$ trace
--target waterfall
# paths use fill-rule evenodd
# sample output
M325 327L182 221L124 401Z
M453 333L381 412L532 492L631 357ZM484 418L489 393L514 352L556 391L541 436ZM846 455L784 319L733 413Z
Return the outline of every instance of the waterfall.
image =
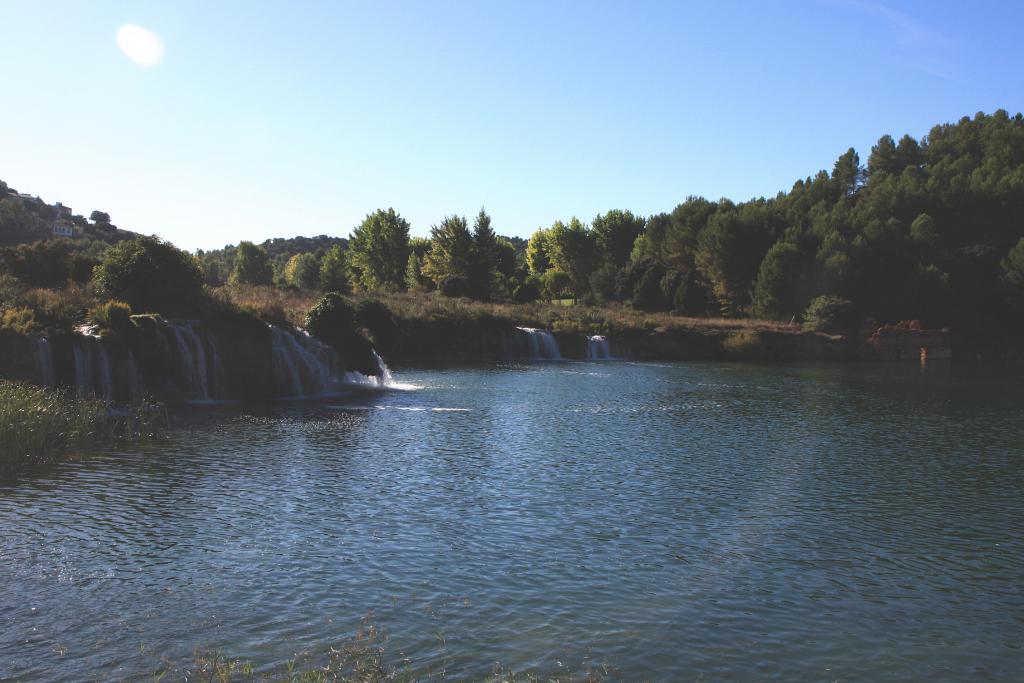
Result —
M524 358L532 360L558 360L562 358L557 341L551 332L539 328L517 327L512 352L506 357Z
M40 385L49 389L56 389L56 370L54 361L53 350L48 339L39 337L36 341L36 358Z
M343 382L347 384L378 389L397 389L406 390L418 388L414 385L400 383L395 381L390 370L384 361L374 349L370 351L380 374L368 376L356 371L345 372L342 378Z
M587 337L587 360L607 360L613 358L611 343L604 335L595 335Z
M95 328L87 326L80 326L75 329L76 334L72 341L76 388L79 397L98 397L111 401L114 396L114 387L112 366L109 354L100 336L96 335Z
M285 389L285 396L293 397L320 394L329 387L331 380L331 360L329 352L323 344L303 333L295 333L271 325L273 366L275 376Z
M182 380L184 393L194 400L204 401L209 399L207 368L205 351L202 344L193 328L191 323L185 325L169 323L174 336L179 363L179 376Z
M75 381L77 392L80 397L86 397L92 395L93 391L92 374L92 355L88 346L90 338L85 336L78 336L72 340L72 350L74 359L75 375Z
M93 339L91 345L92 349L95 353L96 362L94 364L96 374L94 385L96 394L104 399L109 401L113 399L113 384L111 366L109 355L101 340L97 339Z

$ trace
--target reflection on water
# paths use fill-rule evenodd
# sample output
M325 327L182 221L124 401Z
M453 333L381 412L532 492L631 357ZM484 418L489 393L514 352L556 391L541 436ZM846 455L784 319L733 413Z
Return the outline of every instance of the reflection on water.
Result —
M167 441L125 452L102 452L0 482L0 678L62 680L146 674L166 655L185 660L196 647L217 648L267 665L342 640L369 610L392 633L391 648L451 675L480 677L494 665L551 668L568 657L612 662L627 679L855 680L1012 679L1024 672L1024 521L1024 391L1016 377L975 369L866 366L806 367L557 363L400 373L420 390L266 406L209 408L187 414Z

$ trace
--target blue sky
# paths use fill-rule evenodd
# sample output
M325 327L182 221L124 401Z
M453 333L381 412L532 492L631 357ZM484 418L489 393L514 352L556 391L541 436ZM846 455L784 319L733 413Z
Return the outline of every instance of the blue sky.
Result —
M164 237L189 250L284 235L348 234L367 212L391 205L411 222L413 234L423 235L447 213L473 214L484 204L499 233L525 236L555 220L624 208L643 214L668 211L690 194L739 200L772 195L831 163L852 144L864 160L881 134L924 136L932 125L984 111L1024 109L1024 71L1018 67L1024 3L815 0L783 2L302 2L33 2L5 2L0 23L0 63L5 64L0 100L0 178L19 190L71 205L78 214L105 209L119 226ZM165 49L156 66L137 65L117 46L117 31L129 23L156 33Z

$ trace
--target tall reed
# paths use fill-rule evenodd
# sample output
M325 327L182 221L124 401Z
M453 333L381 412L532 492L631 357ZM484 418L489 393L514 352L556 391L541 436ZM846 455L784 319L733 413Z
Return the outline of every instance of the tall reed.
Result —
M0 380L0 470L16 468L30 462L46 459L70 447L92 445L108 439L146 435L152 428L149 410L143 406L115 415L110 412L106 403L98 399L80 398L68 393L55 392L27 384Z

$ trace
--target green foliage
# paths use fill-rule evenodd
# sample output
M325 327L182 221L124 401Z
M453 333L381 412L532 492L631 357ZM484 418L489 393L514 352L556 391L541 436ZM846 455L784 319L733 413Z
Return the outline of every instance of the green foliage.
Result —
M1011 305L1024 312L1024 237L1022 237L1013 248L1009 250L1005 258L1000 262L1001 279L1008 290L1008 294Z
M652 311L666 310L667 306L661 284L665 272L659 268L651 268L645 272L635 285L632 300L633 306L641 310Z
M19 334L26 335L34 334L40 331L40 325L36 322L34 311L27 307L13 307L0 310L0 329L7 329Z
M29 385L0 380L0 470L11 470L48 458L70 447L88 445L115 438L141 438L153 432L152 417L145 405L113 417L103 401L79 398Z
M371 345L360 332L355 309L338 293L330 292L318 301L307 313L304 324L309 333L333 347L343 360L347 368L369 373L375 372L376 368L372 366L370 361Z
M355 310L355 319L357 323L367 329L373 339L374 344L379 351L386 353L394 348L400 338L400 330L389 308L382 302L375 300L364 300L359 303Z
M429 277L444 294L443 283L460 279L468 281L471 260L473 256L473 238L465 218L453 214L443 219L441 223L431 228L431 247L424 258L423 273ZM467 286L461 293L454 296L462 296L466 294Z
M304 253L292 256L287 262L283 271L284 281L290 286L300 289L315 289L319 287L320 281L320 274L321 262L313 253Z
M548 299L559 299L571 296L572 284L572 279L569 273L561 270L550 270L541 275L541 280L544 292Z
M469 280L465 276L459 275L449 275L441 278L437 285L438 290L443 296L450 297L464 297L468 296L470 288Z
M855 310L852 302L834 295L822 295L812 300L805 311L803 318L803 325L806 330L834 333L849 333L856 329L858 322Z
M390 208L368 214L362 223L355 228L350 238L348 260L351 282L354 287L367 291L379 289L398 290L403 289L409 251L409 223Z
M345 251L341 245L335 245L326 253L321 262L318 276L320 289L327 292L348 293L350 289Z
M103 329L120 331L129 329L132 325L131 319L132 309L126 302L113 300L101 303L89 310L87 317L92 323Z
M755 317L767 319L784 319L796 315L800 310L798 303L798 286L801 273L799 248L793 243L781 241L771 247L761 263L755 284L752 304Z
M268 253L262 248L246 240L239 243L232 270L229 280L230 284L255 285L270 285L273 280L273 271Z
M188 254L159 239L150 237L139 237L119 243L110 248L94 272L94 283L100 298L124 301L136 312L153 312L173 316L187 316L194 313L204 298L203 277L195 259Z
M513 293L514 300L519 303L528 303L536 301L541 298L541 286L536 276L529 278L515 289Z
M592 228L600 258L605 263L615 268L621 268L629 260L634 248L636 241L643 233L646 225L644 217L634 216L630 211L612 210L602 215L598 215L592 222Z
M405 278L405 286L407 291L414 292L422 292L429 291L433 286L433 282L422 273L422 263L420 258L415 251L411 251L408 259Z
M550 268L551 262L547 252L547 231L543 229L538 229L533 234L528 241L526 249L526 259L530 273L538 275L541 275Z
M472 245L467 273L470 295L474 298L482 300L489 300L494 292L495 284L502 258L502 251L495 233L491 226L491 218L482 207L475 220L472 238Z

